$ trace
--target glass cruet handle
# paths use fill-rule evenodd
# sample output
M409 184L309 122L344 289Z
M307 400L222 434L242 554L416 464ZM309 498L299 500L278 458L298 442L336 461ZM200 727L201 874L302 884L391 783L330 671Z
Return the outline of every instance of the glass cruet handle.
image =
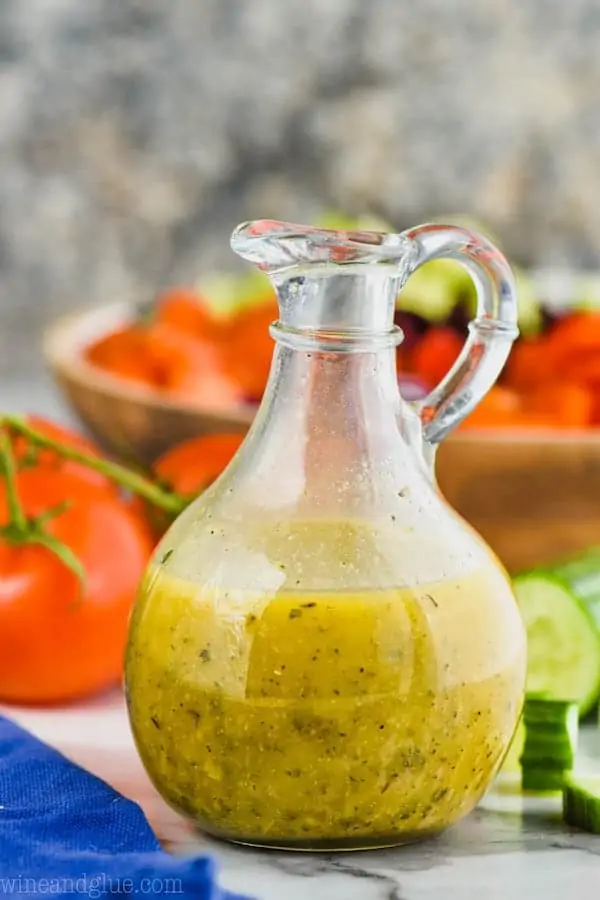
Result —
M438 443L472 411L494 384L506 361L513 341L518 336L517 319L517 300L515 280L505 257L484 237L459 227L439 225L422 225L403 233L412 244L405 273L406 279L424 264L436 259L451 259L460 262L469 272L477 290L477 316L469 323L469 335L459 356L445 377L416 407L421 417L424 439L431 444Z

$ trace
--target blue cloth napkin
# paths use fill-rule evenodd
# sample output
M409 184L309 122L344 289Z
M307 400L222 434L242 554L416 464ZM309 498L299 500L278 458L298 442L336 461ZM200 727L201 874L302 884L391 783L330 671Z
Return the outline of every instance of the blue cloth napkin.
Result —
M107 897L135 895L170 900L192 897L196 900L249 900L218 888L215 876L215 865L211 857L177 858L163 852L139 806L123 797L102 781L83 770L6 718L0 716L0 897L39 898L41 894L61 898L83 895L93 900Z

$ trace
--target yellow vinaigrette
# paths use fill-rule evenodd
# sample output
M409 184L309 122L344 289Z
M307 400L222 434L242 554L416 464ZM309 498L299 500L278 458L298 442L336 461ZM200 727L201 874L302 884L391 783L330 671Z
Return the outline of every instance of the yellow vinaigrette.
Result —
M283 592L271 597L249 596L245 604L237 592L213 592L156 571L136 610L127 662L127 679L132 727L145 766L163 797L207 830L230 839L283 846L310 840L310 845L383 845L442 830L474 806L500 763L515 726L524 675L524 650L517 610L506 581L491 570L415 589L362 592Z

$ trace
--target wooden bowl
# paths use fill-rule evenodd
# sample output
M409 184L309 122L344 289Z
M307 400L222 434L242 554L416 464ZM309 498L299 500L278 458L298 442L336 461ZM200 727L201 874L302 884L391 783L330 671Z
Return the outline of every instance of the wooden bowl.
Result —
M455 434L439 448L437 467L439 484L448 501L487 540L511 572L549 563L600 542L600 434L584 433L565 435L549 431L521 436L488 432ZM155 392L117 379L85 361L81 351L87 344L131 319L134 311L130 304L117 304L61 319L45 334L44 351L55 380L81 420L99 443L125 460L148 463L177 442L190 437L222 431L246 432L256 409L244 407L216 411L162 397Z
M134 305L120 303L61 318L44 334L43 351L55 381L82 422L99 444L124 460L149 464L168 448L185 439L206 433L246 431L255 413L255 408L208 409L160 395L151 389L115 377L90 363L83 357L83 349L96 339L121 327L134 318Z
M451 437L439 449L437 463L438 482L449 503L476 529L495 551L512 574L534 566L551 564L600 542L600 433L585 432L566 434L549 432L518 435L468 432Z

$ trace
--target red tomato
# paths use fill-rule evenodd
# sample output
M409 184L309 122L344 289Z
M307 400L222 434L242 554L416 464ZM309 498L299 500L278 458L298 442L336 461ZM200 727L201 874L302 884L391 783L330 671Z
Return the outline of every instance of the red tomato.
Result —
M222 348L227 372L238 387L240 394L248 401L260 401L268 380L274 348L274 343L268 327L278 318L278 308L275 298L268 297L261 305L240 312L231 323L229 335L223 342Z
M494 385L473 411L459 427L464 430L471 429L505 427L510 427L521 412L521 399L516 392L503 386Z
M211 339L220 337L222 327L219 321L215 319L203 298L193 288L181 287L175 287L165 291L158 299L155 316L155 322L170 325L187 334L202 339Z
M588 428L592 422L594 410L594 393L582 385L569 383L564 381L555 383L549 382L524 395L523 400L524 409L528 412L545 416L552 420L553 427L576 430Z
M152 550L152 541L145 523L115 494L96 488L78 476L60 469L52 471L40 467L21 471L17 480L19 494L27 518L37 517L67 500L69 508L46 523L47 531L75 554L85 569L86 580L84 588L77 577L52 551L38 544L18 545L0 535L0 700L18 703L52 703L76 699L118 683L120 679L130 611L139 583ZM8 516L5 485L0 481L0 524L6 524Z
M132 382L149 386L155 385L156 378L151 359L148 358L145 329L134 324L115 332L106 335L88 346L84 352L85 358L91 363L116 376Z
M171 395L186 400L194 401L205 407L220 408L233 405L238 401L239 391L234 381L225 370L220 348L213 342L189 336L171 325L156 323L146 329L147 350L157 375L157 384Z
M464 341L451 327L438 326L427 331L412 351L411 358L411 369L430 388L435 387L445 376L454 363L463 346Z
M216 434L193 438L178 445L161 457L154 466L154 472L177 492L185 496L198 494L220 475L237 451L244 439L242 434Z

